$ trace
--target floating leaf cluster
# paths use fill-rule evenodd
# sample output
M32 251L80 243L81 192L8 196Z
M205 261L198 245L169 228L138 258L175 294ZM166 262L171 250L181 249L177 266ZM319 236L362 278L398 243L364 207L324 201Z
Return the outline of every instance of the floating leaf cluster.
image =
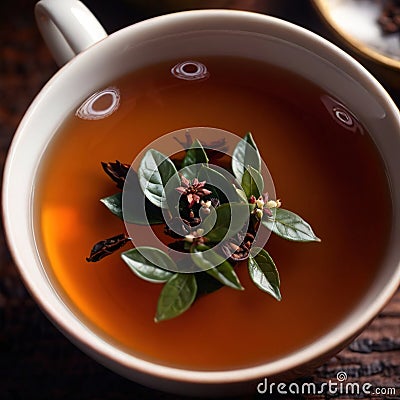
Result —
M121 191L124 187L128 173L133 183L129 189L142 193L145 198L144 214L122 213L122 191L100 200L114 215L127 222L140 225L165 224L164 234L171 239L168 247L172 250L187 254L191 263L197 268L196 272L189 272L166 252L154 247L141 246L121 253L122 259L137 276L149 282L163 284L156 311L155 322L167 320L181 315L202 295L211 293L224 286L237 290L244 290L235 269L239 262L246 261L249 274L256 287L281 301L279 273L273 260L265 249L252 246L261 225L285 239L300 242L320 241L309 224L296 214L282 208L280 200L270 198L264 191L261 156L251 134L247 133L236 146L232 155L231 170L235 179L231 181L226 176L210 165L208 152L197 139L192 142L179 164L181 168L178 173L176 163L155 149L147 150L136 173L129 165L118 162L101 163L104 170ZM117 250L131 240L126 234L120 234L94 244L87 262L97 262ZM179 201L175 205L170 199L177 196Z

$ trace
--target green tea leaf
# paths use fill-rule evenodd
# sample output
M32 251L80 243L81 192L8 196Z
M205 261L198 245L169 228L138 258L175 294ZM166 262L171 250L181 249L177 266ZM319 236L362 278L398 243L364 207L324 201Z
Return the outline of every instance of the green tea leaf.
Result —
M111 212L122 220L123 219L122 206L122 194L123 193L119 192L115 194L101 199L100 198L100 202L102 202Z
M238 195L240 199L240 201L247 204L248 202L248 198L246 196L245 192L243 190L236 188L236 192Z
M163 287L158 301L157 310L155 318L155 322L166 320L179 316L191 306L196 297L197 289L197 283L194 274L183 274L177 273L172 276Z
M234 150L232 156L232 170L239 183L242 182L242 178L247 166L251 166L253 168L257 171L261 172L261 158L257 147L254 141L250 132L248 132L244 137L237 145Z
M290 211L280 208L272 209L273 215L272 217L264 217L262 221L263 225L276 234L288 240L302 242L310 242L315 241L319 242L321 241L315 234L309 224L296 214Z
M207 181L207 188L212 191L212 197L219 199L221 204L228 201L233 202L239 202L239 198L233 185L222 173L208 166L204 165L199 169L198 176L199 181Z
M136 212L134 211L141 211L137 209L137 204L133 207L125 207L125 213L123 213L122 208L122 191L115 194L99 200L111 211L111 212L122 220L124 220L129 223L140 225L149 225L165 223L161 209L155 206L146 199L145 200L145 207L146 215L141 215L144 213ZM137 190L141 190L139 186Z
M134 171L131 168L126 178L124 185L123 200L124 204L123 211L123 217L126 222L140 225L157 224L164 223L164 219L162 209L156 206L145 197L140 185L138 174Z
M186 154L184 159L182 163L182 168L187 167L194 164L200 164L202 163L207 164L209 160L203 147L197 138L192 144L190 148L186 151Z
M172 187L175 188L180 186L180 180L173 162L167 157L161 153L153 149L147 151L142 160L139 167L138 173L140 185L147 199L156 206L162 208L168 208L167 201L164 189L170 179L173 179Z
M257 170L248 165L242 177L241 185L248 199L253 195L257 198L263 193L264 185L263 177Z
M208 294L212 293L222 288L224 285L218 281L210 275L205 272L197 272L195 275L196 280L198 288L197 295L197 297Z
M159 283L168 281L174 274L168 270L176 271L177 267L174 261L164 252L156 248L142 246L144 247L138 247L122 253L121 257L136 275L145 280L150 282Z
M268 293L272 296L279 301L281 300L280 285L280 281L279 274L276 267L274 262L268 253L264 249L260 249L262 250L254 257L250 255L248 261L248 268L250 276L253 281L257 287L263 291Z
M204 246L203 246L201 250L199 248L195 249L191 256L194 263L204 271L224 285L239 290L244 290L244 289L239 280L239 279L230 263L221 256L214 251Z
M242 230L245 225L247 226L249 218L249 208L247 204L241 203L227 203L220 206L215 209L216 215L216 221L214 216L209 216L205 218L201 226L207 232L206 238L212 242L219 242L225 238L228 239Z

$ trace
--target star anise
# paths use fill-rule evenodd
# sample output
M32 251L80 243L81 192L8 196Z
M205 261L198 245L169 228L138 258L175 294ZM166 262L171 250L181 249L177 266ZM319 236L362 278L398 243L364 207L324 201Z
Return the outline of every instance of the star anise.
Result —
M192 182L182 175L181 176L181 184L183 185L175 189L178 191L178 192L187 197L188 205L189 208L193 207L194 204L198 204L202 197L209 195L213 192L205 188L206 181L200 182L196 177Z

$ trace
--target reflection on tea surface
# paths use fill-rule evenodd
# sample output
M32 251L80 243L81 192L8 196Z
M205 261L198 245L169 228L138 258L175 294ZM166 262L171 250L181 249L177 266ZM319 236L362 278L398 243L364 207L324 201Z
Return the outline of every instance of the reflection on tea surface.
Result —
M130 352L164 364L188 368L214 370L254 365L283 356L308 344L325 333L355 307L375 277L379 263L384 255L390 229L391 203L383 163L362 123L364 118L354 114L332 95L293 74L268 65L243 59L220 57L205 57L195 61L207 67L207 79L181 80L170 72L183 60L175 60L137 71L105 86L118 89L119 108L105 118L88 120L71 115L57 133L41 163L35 200L38 221L36 233L43 257L54 285L61 288L64 298L100 332ZM224 288L195 302L191 310L178 318L155 325L153 318L161 286L145 282L136 277L116 253L93 265L84 261L93 243L121 232L123 224L106 210L99 199L115 193L115 187L101 170L99 163L118 160L130 164L144 147L165 133L196 126L206 126L224 129L241 136L251 131L275 183L277 197L284 201L284 207L305 215L323 242L318 244L292 244L272 236L265 247L273 254L281 275L282 302L278 302L263 293L250 282L245 266L239 265L237 271L245 292ZM379 199L379 211L371 208L371 199ZM185 72L194 73L192 67L181 66ZM163 226L158 226L156 232L163 236Z
M97 92L91 95L77 110L75 114L78 117L83 119L92 120L102 119L107 117L114 113L118 109L120 101L120 94L119 89L114 87L110 87L103 90Z
M171 72L176 78L186 80L195 80L204 79L208 77L209 73L205 65L197 61L185 61L177 64L171 69Z
M354 132L358 132L364 134L363 128L361 124L355 116L342 104L329 95L323 95L321 98L322 102L325 106L327 110L331 115L333 119L343 126L345 128Z

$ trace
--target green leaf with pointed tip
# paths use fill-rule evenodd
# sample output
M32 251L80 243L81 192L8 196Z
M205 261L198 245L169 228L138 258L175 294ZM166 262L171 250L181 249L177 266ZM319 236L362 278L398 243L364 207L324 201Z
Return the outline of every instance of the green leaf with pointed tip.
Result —
M250 166L247 166L242 178L241 185L248 199L253 195L257 198L262 195L264 188L264 183L262 175L257 170Z
M168 281L172 277L173 273L171 271L176 271L177 267L174 261L164 252L156 248L142 246L144 247L138 247L122 253L121 256L124 261L137 276L147 281L155 283L160 283Z
M170 179L174 179L170 187L176 188L180 186L180 179L174 164L169 158L156 150L150 148L146 153L141 161L138 172L139 182L142 190L149 201L158 207L163 208L168 208L166 196L164 189Z
M205 165L203 165L198 172L198 176L199 181L206 181L207 183L206 187L213 192L212 193L211 196L219 199L221 204L228 201L231 202L238 202L239 200L238 196L234 187L228 178L224 174L217 170Z
M242 182L242 178L247 166L251 166L253 168L257 171L261 172L261 158L257 147L254 141L250 132L249 131L237 145L234 150L232 156L232 170L239 183Z
M122 191L115 194L101 199L100 200L111 212L122 220L124 220L129 223L140 225L147 225L160 224L165 222L162 214L161 209L155 206L146 199L145 200L145 207L146 215L136 211L141 211L134 208L126 207L125 209L125 213L123 213L122 206ZM140 187L137 188L140 190Z
M169 280L174 273L170 271L176 271L177 267L175 263L168 254L154 247L148 247L144 246L142 247L138 247L134 249L123 252L121 256L124 261L135 274L146 281L157 283L166 282Z
M191 253L192 260L197 266L221 283L225 285L234 289L240 290L244 290L244 289L239 280L239 279L230 263L224 258L206 246L202 246L193 250L195 251Z
M206 217L200 226L206 231L206 238L212 242L221 242L224 238L227 239L238 233L240 231L248 224L250 214L248 204L240 203L227 203L220 206L215 209L216 215L216 220L214 215Z
M196 297L197 289L197 283L194 274L185 274L177 273L170 278L164 286L158 299L157 310L155 318L155 322L158 322L170 319L180 315L189 309Z
M201 163L207 164L209 160L205 151L199 140L196 139L192 144L190 148L186 151L186 154L184 159L182 163L182 168L190 166L194 164L203 164Z
M248 200L244 191L241 189L236 188L236 192L238 195L240 199L240 201L247 204L248 202Z
M263 249L261 249L256 256L250 255L248 261L248 268L250 276L252 280L259 289L270 294L279 301L281 300L280 285L280 281L279 274L276 267L274 262L268 253Z
M104 204L111 212L122 220L123 219L122 206L122 194L123 193L119 192L115 194L101 199L100 198L100 202Z
M300 242L310 242L314 241L319 242L321 241L315 234L309 224L296 214L290 211L281 208L272 209L272 217L265 216L262 220L263 225L276 234L288 240Z

